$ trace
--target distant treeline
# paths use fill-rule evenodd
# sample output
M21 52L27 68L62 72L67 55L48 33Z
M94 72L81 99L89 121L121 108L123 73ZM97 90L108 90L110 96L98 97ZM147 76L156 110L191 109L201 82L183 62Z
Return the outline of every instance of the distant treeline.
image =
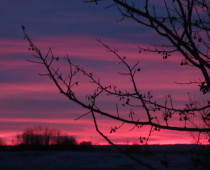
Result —
M16 144L11 148L22 149L46 149L48 150L53 149L53 150L57 149L68 150L72 150L77 149L75 150L82 149L90 149L92 145L91 141L84 141L79 143L74 136L70 136L61 131L57 129L52 129L45 127L37 127L33 128L29 128L25 129L22 133L17 135L16 138ZM1 148L5 148L6 146L6 142L2 139L0 139L0 144Z

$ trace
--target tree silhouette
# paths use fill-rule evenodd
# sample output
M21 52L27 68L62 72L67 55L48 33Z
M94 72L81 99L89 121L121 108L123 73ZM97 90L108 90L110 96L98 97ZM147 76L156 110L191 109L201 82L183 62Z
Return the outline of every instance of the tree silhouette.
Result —
M17 140L18 140L20 144L30 146L41 146L58 145L67 146L76 145L77 143L75 138L71 136L64 135L60 130L56 129L52 129L40 127L36 127L34 128L28 128L23 131L22 134L17 135Z
M101 131L96 116L101 115L111 119L121 122L120 126L111 127L110 133L113 133L126 124L132 124L134 128L141 128L147 126L151 128L147 137L139 137L141 143L147 143L152 132L164 129L175 131L192 132L205 133L209 141L210 123L210 102L209 98L210 88L210 57L209 53L210 47L210 2L206 0L164 0L158 1L159 6L157 8L155 1L149 0L138 1L114 0L87 0L86 2L99 4L105 2L109 3L108 8L115 8L121 13L122 19L127 18L154 31L158 36L165 39L165 44L159 44L149 48L139 47L139 52L143 52L154 53L162 55L163 59L167 59L170 57L177 57L173 54L179 53L182 57L179 67L184 66L194 68L200 72L202 76L195 80L190 80L186 82L178 82L177 84L189 85L187 84L195 85L200 91L200 95L203 99L199 101L191 98L180 106L176 106L173 96L167 94L164 104L156 99L150 91L146 92L138 87L138 82L136 78L139 72L143 71L140 67L138 61L133 65L130 64L127 58L119 54L118 50L112 48L99 39L98 42L110 53L117 57L120 64L124 66L125 71L118 76L129 76L132 89L121 89L115 85L104 85L99 78L95 77L93 73L90 73L80 66L73 63L69 57L64 57L69 67L69 71L66 75L62 74L61 68L55 65L61 60L54 56L50 48L45 56L28 36L24 27L23 31L25 38L29 43L30 49L35 54L34 58L31 62L43 65L46 69L46 73L39 74L44 76L48 76L59 90L61 94L67 97L71 101L78 104L87 110L85 114L78 117L79 118L88 115L92 115L93 122L96 130L103 138L113 145L112 140ZM91 94L84 94L86 101L78 96L76 90L79 85L78 75L82 75L90 80L91 84L95 87L95 91ZM114 113L108 112L99 107L99 98L105 94L116 100L116 108ZM150 165L145 163L129 154L125 153L131 158L137 161L142 165L151 169L155 169ZM124 108L129 110L126 117L121 113ZM174 125L171 122L179 117L180 122Z

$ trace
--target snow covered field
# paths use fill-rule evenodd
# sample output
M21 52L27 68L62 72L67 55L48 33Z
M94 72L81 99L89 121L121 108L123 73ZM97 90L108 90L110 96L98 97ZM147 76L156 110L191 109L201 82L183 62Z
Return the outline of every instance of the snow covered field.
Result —
M0 151L0 169L3 170L65 170L92 170L90 169L99 170L118 170L143 170L148 168L141 167L135 162L126 157L119 152L111 151L93 151L89 152L81 151ZM188 151L177 150L176 148L170 151L168 149L170 148L163 148L159 150L156 147L156 152L150 154L149 156L144 154L134 154L142 160L157 168L162 170L167 169L162 163L167 160L169 170L187 170L193 168L193 164L192 159L195 155ZM193 169L202 169L201 167L195 168Z

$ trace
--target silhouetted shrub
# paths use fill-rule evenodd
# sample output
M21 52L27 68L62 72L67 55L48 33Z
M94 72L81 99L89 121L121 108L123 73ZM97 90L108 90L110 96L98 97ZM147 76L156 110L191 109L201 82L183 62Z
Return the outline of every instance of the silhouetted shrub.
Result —
M53 144L58 145L62 145L66 146L73 145L77 145L77 142L75 138L71 136L56 136L54 140L55 143Z
M92 144L92 142L90 141L82 141L80 144L80 146L91 146Z
M90 151L93 150L92 143L91 141L82 141L79 146L80 146L80 150L86 151Z

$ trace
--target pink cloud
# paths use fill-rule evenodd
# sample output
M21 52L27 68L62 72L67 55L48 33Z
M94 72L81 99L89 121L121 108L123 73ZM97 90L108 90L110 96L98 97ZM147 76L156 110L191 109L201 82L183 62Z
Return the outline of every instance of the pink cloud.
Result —
M26 48L27 43L22 40L14 40L10 39L12 40L6 39L0 39L0 47L1 55L6 54L17 54L21 53L22 54L26 54L27 52L27 50L25 50Z
M43 54L46 54L47 50L51 47L54 53L54 55L63 57L67 55L67 54L71 57L83 58L100 60L107 61L117 61L116 57L112 54L107 52L105 48L95 39L91 37L86 36L82 36L78 37L72 36L65 37L61 36L52 37L37 37L33 39L34 35L30 35L33 41L43 52ZM157 55L154 53L148 53L138 54L138 47L142 44L134 43L129 43L125 41L114 39L102 39L103 42L111 47L111 48L119 50L119 54L123 56L128 56L128 61L139 60L143 62L147 62L148 61L152 62L161 61L161 55ZM16 40L0 39L0 46L1 54L28 54L30 57L32 53L26 50L30 47L28 47L28 43L24 40ZM175 56L170 58L167 62L175 61L179 61L177 54ZM143 47L147 47L152 48L152 46L143 45Z

